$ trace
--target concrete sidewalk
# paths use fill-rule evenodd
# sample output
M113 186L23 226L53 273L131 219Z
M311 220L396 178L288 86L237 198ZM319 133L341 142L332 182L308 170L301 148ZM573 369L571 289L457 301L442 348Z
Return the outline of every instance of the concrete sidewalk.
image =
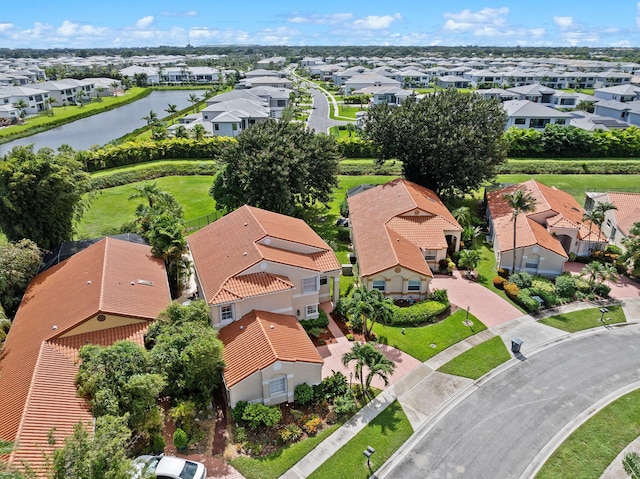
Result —
M590 302L573 303L543 311L535 316L525 315L508 322L496 325L445 350L414 369L390 386L373 401L362 409L344 425L303 458L283 475L282 479L296 479L305 478L352 438L393 401L398 399L414 429L418 429L429 421L435 422L441 417L458 401L470 394L485 382L505 369L516 365L531 355L570 337L569 333L538 323L539 319L559 314L613 304L621 304L629 322L640 322L640 298L629 298L622 301ZM437 372L438 368L456 356L476 345L495 336L500 336L510 350L512 338L517 337L523 341L521 353L517 358L512 352L512 360L504 364L476 381Z

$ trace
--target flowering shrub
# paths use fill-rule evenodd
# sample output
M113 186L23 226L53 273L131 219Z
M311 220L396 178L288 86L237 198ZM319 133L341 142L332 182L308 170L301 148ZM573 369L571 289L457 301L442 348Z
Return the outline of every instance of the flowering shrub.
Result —
M510 299L514 300L518 297L519 291L519 289L517 285L513 283L507 282L503 285L505 292Z
M507 283L507 280L501 276L497 276L493 278L493 285L498 289L504 289L504 284Z

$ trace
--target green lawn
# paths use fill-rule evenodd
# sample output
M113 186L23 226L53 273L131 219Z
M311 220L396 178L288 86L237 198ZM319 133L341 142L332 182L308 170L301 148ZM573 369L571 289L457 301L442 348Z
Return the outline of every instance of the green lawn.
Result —
M368 424L346 444L310 475L308 479L330 479L343 478L356 479L360 478L365 479L370 477L372 472L376 471L412 434L413 430L401 406L398 401L394 401L373 420ZM373 447L375 451L370 460L371 469L367 469L367 461L362 452L369 446Z
M206 159L186 159L184 160L162 160L146 162L125 166L118 167L97 171L91 173L91 178L98 178L112 175L118 173L134 171L146 170L156 166L177 165L212 164L216 163L216 160Z
M403 335L401 327L388 326L376 323L373 329L378 338L378 342L397 348L421 361L425 361L456 343L481 331L486 329L485 325L478 320L472 313L467 316L473 323L472 327L464 324L467 314L467 310L458 310L443 321L420 327L406 327Z
M623 449L640 435L640 390L636 390L618 399L593 416L569 436L552 455L537 474L535 479L595 479L600 478L603 472Z
M550 326L572 333L583 330L602 326L601 318L602 314L599 308L591 308L587 309L553 316L538 321L544 324ZM608 312L603 315L607 324L613 324L626 322L626 317L623 310L620 306L607 306Z
M454 375L470 378L475 380L512 358L500 336L496 336L459 355L438 369L438 371Z
M98 237L107 234L112 234L114 230L123 224L134 219L134 211L141 200L127 200L136 185L143 184L139 182L127 185L101 190L94 199L91 207L85 214L77 230L76 237L81 239ZM160 188L171 193L183 207L186 220L200 217L213 212L215 208L215 203L208 193L213 180L212 176L170 176L154 180Z
M246 479L275 479L279 477L299 461L319 444L323 440L343 424L339 422L322 431L316 436L283 448L272 455L260 459L241 456L230 461L232 466L238 470Z

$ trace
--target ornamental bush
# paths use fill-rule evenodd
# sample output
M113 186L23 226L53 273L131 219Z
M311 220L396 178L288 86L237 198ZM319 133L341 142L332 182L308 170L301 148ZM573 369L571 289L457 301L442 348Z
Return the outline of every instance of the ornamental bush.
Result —
M182 450L186 448L188 444L188 437L186 432L180 428L177 428L173 435L173 443L177 449Z
M429 295L429 300L449 304L448 294L446 289L434 289Z
M301 405L305 405L313 401L314 397L314 390L309 384L305 383L301 383L295 387L294 392L294 401Z
M519 289L523 289L531 287L533 279L532 275L527 272L517 272L519 273L514 273L509 276L509 282L514 283Z
M493 278L493 285L498 289L504 289L504 285L508 282L504 277L500 276L497 276Z
M515 284L510 282L506 282L505 284L504 282L504 290L507 295L510 299L514 300L518 297L519 291L519 287Z
M575 295L576 291L576 286L575 279L570 275L560 275L555 278L555 292L558 297L565 299L573 299Z
M394 315L391 323L395 326L416 326L430 322L435 322L437 316L446 311L449 306L448 303L427 300L420 302L408 307L394 307Z
M277 406L269 406L259 403L253 403L248 405L244 408L244 412L242 416L242 420L247 422L251 428L256 428L262 425L269 427L276 425L282 419L282 412Z
M301 428L295 423L290 423L285 426L281 430L279 434L279 438L282 443L286 443L295 442L299 440L302 436L303 432Z

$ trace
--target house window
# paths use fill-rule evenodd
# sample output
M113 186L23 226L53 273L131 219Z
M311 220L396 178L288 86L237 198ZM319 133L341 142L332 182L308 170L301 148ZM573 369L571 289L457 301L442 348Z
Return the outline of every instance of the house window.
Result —
M314 293L318 291L318 278L316 277L310 277L306 278L302 278L302 290L303 294L305 294Z
M408 286L407 290L411 292L412 291L419 292L421 288L421 281L419 280L409 280L408 282Z
M222 305L224 306L220 306L220 316L221 322L229 321L233 321L234 317L233 305Z
M525 265L526 270L527 269L537 269L539 264L539 256L530 256L532 257L527 257Z
M286 377L283 377L269 381L269 391L271 397L286 394Z
M218 123L214 123L214 129L217 131L219 131L219 125Z
M526 124L526 119L524 118L516 118L514 122L517 125L522 125Z
M233 131L237 131L238 129L238 124L234 123L232 125L232 129Z
M306 317L308 318L314 316L314 317L318 315L318 307L317 303L312 305L307 305L305 309L306 311Z
M607 219L606 224L608 227L611 227L611 220L609 219Z
M320 277L319 283L320 281L320 286L323 286L328 284L328 277L324 276L326 277Z
M535 118L530 120L530 127L535 128L545 128L546 126L550 121L550 119L535 119Z
M612 227L610 236L609 240L614 242L617 231L618 230L614 227Z
M565 125L566 123L566 119L557 119L556 122L557 125Z
M383 292L386 290L386 281L384 280L374 280L372 284L372 288L380 291Z
M428 250L424 251L424 257L426 261L435 261L436 257L436 251L434 250Z

